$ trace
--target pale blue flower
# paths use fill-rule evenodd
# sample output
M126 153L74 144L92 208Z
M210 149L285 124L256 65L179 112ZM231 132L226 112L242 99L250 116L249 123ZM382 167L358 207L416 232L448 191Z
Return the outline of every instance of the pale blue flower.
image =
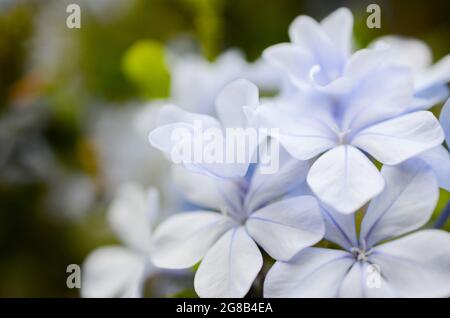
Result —
M266 49L263 55L269 61L278 66L290 75L293 82L299 87L304 90L311 88L320 89L329 92L337 92L347 87L348 81L345 77L347 63L352 51L352 39L353 17L351 11L346 8L340 8L318 23L309 16L299 16L292 23L289 29L289 34L291 43L284 43L275 45Z
M327 211L325 238L341 246L344 250L321 248L307 248L300 252L288 262L276 262L267 275L264 286L264 297L446 297L450 296L450 234L439 230L422 230L394 240L392 239L414 231L425 224L430 218L438 200L439 193L435 177L425 164L417 162L395 167L383 166L382 173L386 181L385 190L370 203L361 224L359 239L357 238L354 215L346 215Z
M325 229L318 203L312 196L300 196L273 202L305 178L309 164L290 158L285 152L279 173L269 175L261 173L259 165L248 178L240 178L232 180L212 177L194 173L180 166L175 166L175 180L190 201L205 208L198 211L182 213L168 219L157 228L154 238L155 253L152 254L152 260L158 267L174 269L191 267L202 260L195 277L194 286L199 297L242 297L246 295L263 264L263 259L257 245L262 247L274 259L288 260L302 249L318 242L323 237Z
M108 212L108 220L113 230L124 244L122 245L100 247L88 255L83 265L81 296L86 297L142 297L143 287L146 279L157 271L150 259L152 248L151 244L152 228L155 223L159 211L158 194L154 188L145 191L135 184L129 183L121 187Z
M367 202L382 191L384 186L383 178L367 154L384 164L396 165L420 154L441 144L445 138L439 123L432 113L427 111L412 112L409 107L413 97L412 79L408 70L401 67L369 65L377 54L370 51L361 51L356 53L355 64L351 62L348 75L359 78L358 83L347 93L336 98L325 95L299 93L288 97L276 107L267 105L257 108L254 116L261 127L278 128L279 134L271 136L280 142L292 156L300 160L309 160L317 157L309 172L307 180L310 187L320 200L342 213L352 213L360 208Z

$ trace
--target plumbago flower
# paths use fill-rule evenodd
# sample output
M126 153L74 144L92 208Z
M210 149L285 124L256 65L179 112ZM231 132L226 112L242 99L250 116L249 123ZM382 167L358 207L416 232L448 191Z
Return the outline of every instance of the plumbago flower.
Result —
M272 46L265 50L263 54L268 61L279 67L290 75L291 80L302 90L317 89L326 92L337 92L348 87L348 79L344 76L347 73L345 69L352 51L352 39L353 17L351 11L346 8L340 8L318 23L309 16L299 16L294 20L289 29L289 35L292 43L283 43Z
M150 261L152 229L151 228L156 220L158 209L158 194L155 189L145 191L136 185L129 183L120 188L118 195L111 205L108 214L108 219L111 226L125 246L112 246L99 248L91 253L87 258L83 266L83 279L81 293L83 297L142 297L142 289L146 279L157 271Z
M155 232L154 243L155 249L151 259L158 267L174 269L191 267L203 259L196 273L194 283L197 294L202 297L242 297L246 295L263 264L263 259L258 245L264 249L273 259L288 260L300 250L321 240L324 234L324 225L317 201L311 196L300 196L273 202L306 177L307 163L294 160L285 154L281 158L281 168L278 174L262 174L259 165L244 178L225 179L193 173L179 166L175 175L175 179L191 202L206 208L195 212L188 212L173 216L159 226Z
M253 142L246 142L243 149L237 149L239 141L237 135L230 135L225 132L228 128L240 129L242 133L248 128L253 128L253 132L256 132L256 127L252 121L252 115L259 106L259 89L252 83L246 80L236 80L227 85L219 94L216 99L215 108L217 118L212 116L187 112L174 105L169 105L161 110L159 118L159 127L153 130L149 135L149 140L152 145L163 152L173 160L180 161L191 170L219 177L236 177L245 175L258 145L265 138L267 134L256 134ZM217 160L209 160L205 157L205 153L212 153L217 149L207 152L208 146L217 140L224 147L219 150L223 156ZM225 157L234 152L232 160L227 161ZM188 136L179 133L187 132ZM198 154L200 158L195 158ZM244 138L249 137L245 134Z
M394 238L418 229L428 221L437 202L438 196L438 187L432 172L420 160L395 167L383 166L382 173L387 183L384 191L371 202L362 221L358 240L356 234L354 215L340 215L327 224L327 239L341 246L344 250L320 248L306 248L287 262L276 262L267 275L264 285L264 297L445 297L450 295L450 233L438 230L422 230L391 241Z
M278 128L278 135L272 136L280 142L292 156L300 160L306 160L318 157L312 166L307 179L309 185L320 200L342 213L352 213L361 207L369 200L381 192L384 186L383 178L366 154L370 155L381 163L389 165L397 165L425 151L440 145L445 138L439 123L432 113L427 111L410 112L408 107L413 95L411 79L408 72L404 69L395 67L379 67L371 71L369 76L361 78L358 86L349 93L338 99L330 99L326 96L313 94L299 94L290 98L276 107L260 107L255 114L255 120L264 127ZM354 72L360 72L357 67Z

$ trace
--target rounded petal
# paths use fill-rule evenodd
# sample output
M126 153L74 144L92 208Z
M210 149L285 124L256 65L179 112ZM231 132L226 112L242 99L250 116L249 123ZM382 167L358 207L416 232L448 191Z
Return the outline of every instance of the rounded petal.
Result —
M343 7L336 10L329 15L320 22L325 32L334 44L339 50L342 55L346 57L350 55L352 49L353 31L353 17L352 12L347 8Z
M230 230L222 236L206 255L201 263L195 276L194 285L196 292L200 297L209 298L240 298L246 295L259 272L262 266L263 262L262 256L257 246L246 232L245 228L239 227Z
M347 272L352 266L355 261L350 253L344 251L318 248L309 248L299 252L290 262L276 262L267 274L264 284L264 297L269 298L321 298L336 297L339 291L339 287Z
M225 86L219 94L216 100L216 111L219 119L224 127L245 127L247 124L247 120L243 111L243 107L256 107L259 103L259 92L256 85L247 80L242 79L236 80Z
M323 155L314 163L309 172L307 179L308 184L319 199L339 212L347 214L355 212L371 199L381 192L384 186L384 181L380 173L370 160L359 150L351 146L346 146L342 145L334 148Z
M112 228L126 245L138 251L145 253L150 250L151 236L151 228L156 219L159 208L159 198L157 190L152 188L147 193L137 185L129 183L124 185L119 189L118 194L112 203L108 213L108 220Z
M377 246L370 257L370 261L378 266L384 280L381 284L386 284L396 297L409 297L413 298L432 297L450 297L450 234L446 232L438 230L423 230L396 240Z
M351 143L367 152L381 162L390 165L396 165L425 151L441 144L444 139L444 134L440 126L438 121L431 112L425 111L420 111L412 113L376 124L361 131L352 139Z
M432 170L422 161L417 160L407 162L401 165L393 167L385 166L382 169L382 174L385 180L385 188L381 194L372 200L365 215L361 225L361 240L368 246L372 246L383 240L404 234L420 227L428 221L436 205L439 194L437 182Z
M139 254L125 248L119 247L104 247L94 251L88 256L83 265L82 286L81 293L82 297L108 298L115 297L140 297L142 292L141 288L146 278L145 271L147 260Z
M316 199L311 196L302 196L283 200L269 205L253 213L248 219L246 225L248 232L255 241L274 259L287 261L302 249L313 245L322 239L324 235L325 229L319 206Z
M219 213L199 211L197 212L182 213L171 217L160 225L155 232L153 244L154 248L152 252L152 262L157 266L163 268L178 269L191 267L201 260L201 259L211 247L232 225L228 218Z

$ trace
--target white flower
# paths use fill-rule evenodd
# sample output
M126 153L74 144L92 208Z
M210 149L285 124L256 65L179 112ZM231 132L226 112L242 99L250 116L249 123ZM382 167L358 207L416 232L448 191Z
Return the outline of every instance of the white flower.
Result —
M157 228L154 238L155 249L152 260L159 267L176 269L190 267L202 260L195 277L194 283L196 292L202 297L242 297L246 295L263 264L263 260L257 244L263 248L270 256L276 259L288 260L300 250L319 241L324 233L324 226L317 201L311 196L301 196L274 202L272 201L281 196L304 178L308 167L307 163L291 159L285 154L279 174L262 175L258 166L250 179L227 180L193 173L181 167L176 171L176 181L182 188L190 201L207 208L193 212L187 212L171 217ZM223 212L218 213L210 210Z
M422 230L391 241L386 241L418 229L428 221L434 209L439 195L437 183L433 174L426 165L418 161L396 167L383 166L382 172L386 181L386 186L383 192L371 202L362 221L358 240L356 234L354 215L342 215L328 210L326 219L326 238L339 245L346 250L318 248L309 248L302 251L288 262L277 262L268 273L264 284L265 297L445 297L450 295L450 234L439 230Z
M125 246L111 246L98 248L87 257L83 266L82 285L81 293L83 297L141 297L143 285L148 277L156 271L150 260L152 228L158 213L158 194L154 188L146 192L136 185L130 183L121 187L117 197L113 202L108 212L108 221L113 229Z

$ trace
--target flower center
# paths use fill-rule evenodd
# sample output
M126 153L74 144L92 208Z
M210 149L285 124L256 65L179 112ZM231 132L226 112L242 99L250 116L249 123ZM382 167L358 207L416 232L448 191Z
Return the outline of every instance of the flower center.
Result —
M349 143L348 137L350 132L350 130L345 130L347 131L341 131L337 132L338 144L341 145L345 145Z
M373 252L370 250L366 251L365 249L361 248L352 248L351 251L352 254L357 261L362 262L368 261L368 259L369 255Z

